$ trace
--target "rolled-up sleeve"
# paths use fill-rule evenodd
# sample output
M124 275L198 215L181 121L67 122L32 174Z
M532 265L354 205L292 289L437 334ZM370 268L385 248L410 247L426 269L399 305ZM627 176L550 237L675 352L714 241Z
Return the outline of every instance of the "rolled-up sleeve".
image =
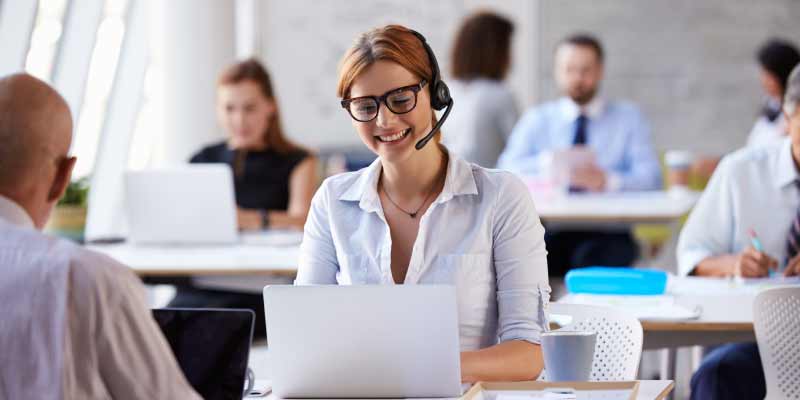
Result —
M681 231L677 247L677 255L680 275L691 275L698 263L709 257L732 252L734 231L734 225L733 198L731 188L730 163L724 158L716 170Z
M503 187L497 193L496 204L493 227L493 260L497 281L498 323L498 337L500 342L511 340L523 340L539 345L541 332L545 331L547 322L545 311L550 292L544 237L544 230L526 186L517 178L509 174L503 174Z
M337 282L336 275L339 270L334 243L332 238L329 214L330 210L329 203L330 199L329 186L326 181L317 191L313 199L307 220L305 225L303 238L300 248L300 254L297 277L295 281L295 285L324 284L333 284Z

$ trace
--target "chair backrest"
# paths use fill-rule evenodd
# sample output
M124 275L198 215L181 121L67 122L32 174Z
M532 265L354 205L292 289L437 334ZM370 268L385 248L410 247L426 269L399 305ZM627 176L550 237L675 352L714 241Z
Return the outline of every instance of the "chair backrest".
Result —
M548 314L564 315L572 317L571 322L560 329L569 330L580 330L596 332L597 336L594 359L590 377L590 381L607 381L636 380L642 351L643 335L641 324L637 318L618 310L608 307L555 303L549 303L548 308Z
M756 296L754 304L754 326L766 382L767 394L766 399L800 399L800 286L771 288L763 291Z

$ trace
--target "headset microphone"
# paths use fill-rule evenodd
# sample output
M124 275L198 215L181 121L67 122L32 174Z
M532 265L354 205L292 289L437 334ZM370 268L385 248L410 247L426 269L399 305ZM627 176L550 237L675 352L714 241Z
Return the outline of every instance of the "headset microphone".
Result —
M438 111L447 107L440 120L433 126L431 131L424 137L417 142L415 146L416 150L421 150L433 137L440 128L447 118L452 108L453 101L450 95L449 89L445 83L441 80L439 66L434 54L423 35L415 31L411 31L421 42L428 56L432 71L432 75L430 83L431 103L432 108Z
M453 100L452 102L452 98L449 103L445 106L447 107L444 113L437 123L433 127L431 131L424 137L417 142L415 146L416 150L421 150L434 136L435 134L440 128L447 118L452 108Z

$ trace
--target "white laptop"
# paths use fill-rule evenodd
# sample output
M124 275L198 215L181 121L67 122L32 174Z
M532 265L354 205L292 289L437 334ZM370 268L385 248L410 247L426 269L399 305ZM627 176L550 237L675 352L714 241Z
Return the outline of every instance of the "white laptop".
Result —
M238 240L235 199L232 172L227 164L191 164L177 167L125 172L125 193L126 215L129 228L129 237L135 244L231 244Z
M341 286L327 285L323 286L268 286L264 288L265 313L274 393L278 398L379 398L458 397L462 395L456 297L455 287L449 286L425 285L396 285Z

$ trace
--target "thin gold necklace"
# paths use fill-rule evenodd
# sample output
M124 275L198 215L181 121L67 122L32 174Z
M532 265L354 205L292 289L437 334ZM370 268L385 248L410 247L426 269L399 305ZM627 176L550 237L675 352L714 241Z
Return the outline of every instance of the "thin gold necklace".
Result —
M412 212L408 211L401 207L393 200L388 192L382 184L382 180L383 174L381 174L379 184L384 193L389 201L399 210L408 215L410 218L415 219L419 212L425 205L430 197L436 190L442 177L439 177L434 185L428 193L421 204L416 210ZM445 163L445 173L441 175L446 175L446 169L447 167Z

